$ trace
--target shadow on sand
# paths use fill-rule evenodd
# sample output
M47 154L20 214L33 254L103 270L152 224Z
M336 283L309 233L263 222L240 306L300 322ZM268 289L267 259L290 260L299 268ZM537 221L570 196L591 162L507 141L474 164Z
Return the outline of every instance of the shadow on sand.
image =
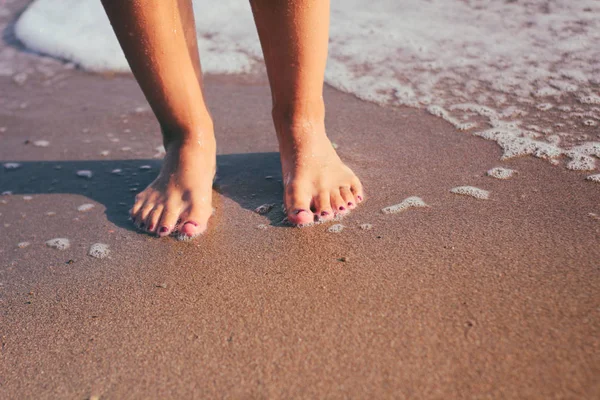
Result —
M20 163L20 167L16 169L0 168L0 192L9 191L16 195L41 194L73 194L82 195L105 206L107 219L117 226L132 230L135 229L129 220L127 212L136 193L144 189L157 175L161 161L154 159L141 159L137 160L48 161L36 161L32 162L13 160L0 161L2 163ZM282 189L279 153L266 153L230 154L217 156L217 178L213 187L215 191L236 202L245 209L252 210L265 203L274 203L278 205L267 215L272 225L280 225L284 216L279 207L282 197ZM94 174L91 178L79 177L76 171L89 170Z

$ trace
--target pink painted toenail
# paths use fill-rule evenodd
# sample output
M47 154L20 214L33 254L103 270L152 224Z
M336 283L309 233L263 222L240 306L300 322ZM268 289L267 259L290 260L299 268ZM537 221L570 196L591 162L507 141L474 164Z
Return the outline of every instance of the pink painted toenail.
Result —
M353 203L352 202L348 202L348 206L351 207L353 206Z
M361 201L363 200L362 196L357 196L358 200Z
M325 211L322 211L321 214L321 216L325 216L329 215L329 212Z
M154 225L150 224L152 225L149 225L148 229L151 231L154 230Z
M162 227L161 227L159 232L162 234L166 233L170 230L166 227L164 226Z
M193 226L197 227L199 225L195 222L191 221L186 221L184 224L184 225L189 224L193 225Z
M298 209L300 210L295 210L294 213L296 215L300 214L302 212L306 212L306 210L302 209Z
M341 206L340 205L339 210L343 211L344 209L345 211L345 207Z

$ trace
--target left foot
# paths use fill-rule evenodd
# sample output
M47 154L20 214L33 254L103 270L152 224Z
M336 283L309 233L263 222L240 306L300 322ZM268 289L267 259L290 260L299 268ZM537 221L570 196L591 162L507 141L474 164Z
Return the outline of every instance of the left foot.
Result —
M315 122L308 120L292 123L280 123L275 119L275 124L278 136L284 184L284 204L289 222L294 225L305 226L316 222L332 220L336 215L345 215L364 200L363 188L360 181L352 171L339 158L326 134L323 120Z

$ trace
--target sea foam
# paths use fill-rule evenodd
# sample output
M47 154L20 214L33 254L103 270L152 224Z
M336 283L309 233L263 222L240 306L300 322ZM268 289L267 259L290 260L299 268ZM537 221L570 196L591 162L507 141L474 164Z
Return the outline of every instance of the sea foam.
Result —
M362 0L345 0L332 3L329 55L325 77L329 85L365 100L387 105L403 105L422 108L447 121L456 128L496 142L504 149L504 158L530 155L554 162L557 157L566 156L574 160L567 167L574 169L595 168L594 159L599 156L582 154L577 151L592 138L600 120L599 104L600 34L600 4L595 0L548 0L508 1L484 0L429 0L425 7L421 0L382 0L370 3L366 10ZM84 68L95 71L129 71L128 65L100 3L95 0L36 0L21 16L15 26L16 36L32 49L80 64ZM194 1L199 43L204 71L211 73L242 73L254 71L263 58L248 2L237 0L224 0L211 4ZM553 135L557 123L561 123L561 143L549 143L544 137ZM526 127L538 124L540 131L532 131Z

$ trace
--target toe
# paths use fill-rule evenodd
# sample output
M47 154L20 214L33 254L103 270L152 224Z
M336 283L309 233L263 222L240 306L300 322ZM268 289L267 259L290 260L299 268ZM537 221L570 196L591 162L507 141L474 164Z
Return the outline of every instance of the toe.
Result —
M161 217L160 221L158 225L158 233L160 237L166 236L170 234L175 228L180 215L180 207L173 205L166 205Z
M149 214L146 220L146 224L148 232L155 233L157 230L158 224L164 208L162 205L157 205Z
M341 187L340 190L340 194L347 206L350 210L355 208L356 206L356 200L349 187Z
M138 213L134 221L136 225L137 226L141 229L143 229L147 228L147 226L146 222L150 214L155 207L155 205L147 202L144 205Z
M201 234L205 232L207 228L208 220L212 214L212 209L204 207L192 207L190 211L181 217L183 222L178 230L180 234L188 238L192 238Z
M363 188L361 183L359 179L355 178L353 181L350 189L355 198L357 203L361 203L364 199L365 198Z
M286 190L285 202L287 213L287 217L289 222L294 225L306 225L314 222L314 215L311 210L311 201L312 197L304 191L296 187L291 187Z
M137 218L140 211L145 203L145 197L140 194L138 194L135 199L134 205L132 207L129 212L131 218L135 221L136 217Z
M331 202L332 209L334 210L335 214L346 214L348 211L347 205L340 193L336 190L330 194Z
M334 214L331 208L331 203L330 196L328 192L323 192L316 196L313 200L314 207L315 213L315 219L319 221L326 221L332 219Z

